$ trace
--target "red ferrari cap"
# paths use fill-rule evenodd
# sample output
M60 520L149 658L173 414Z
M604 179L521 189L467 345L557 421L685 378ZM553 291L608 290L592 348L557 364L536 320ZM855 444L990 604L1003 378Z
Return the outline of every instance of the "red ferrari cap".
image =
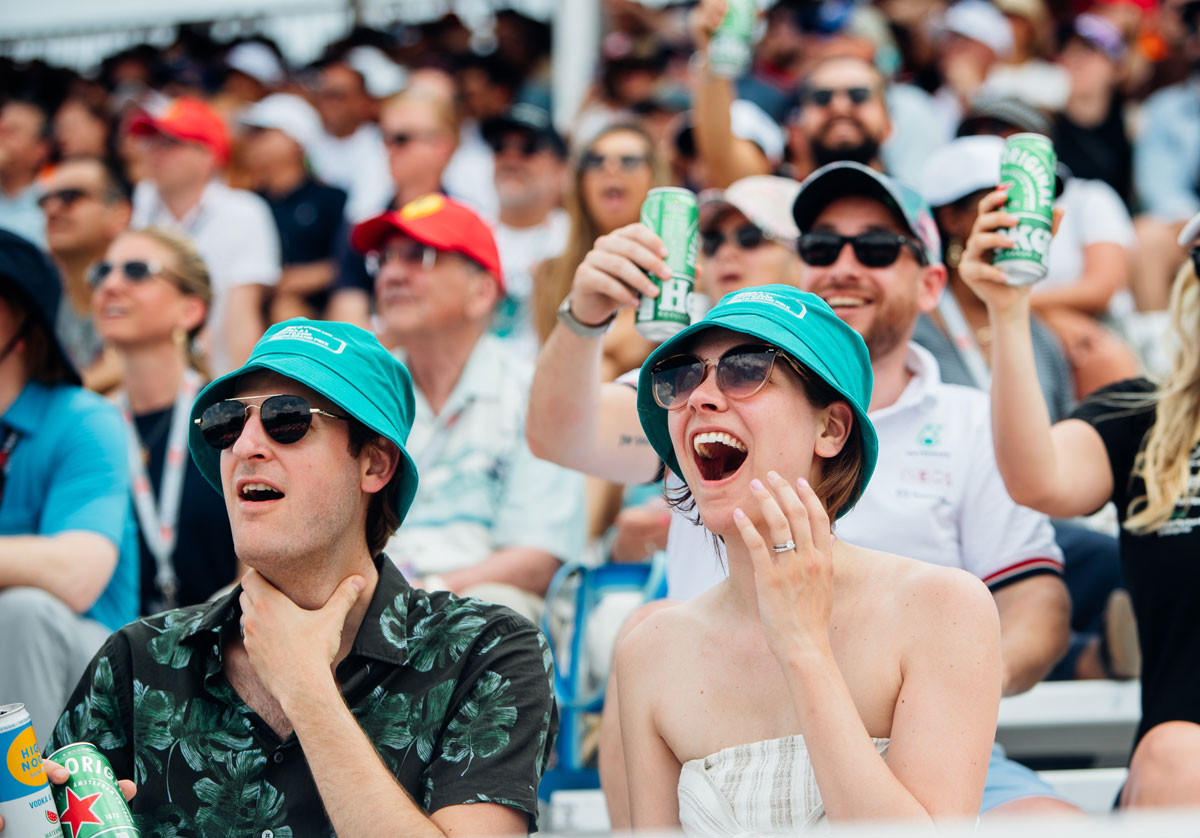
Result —
M181 140L206 145L222 163L228 161L230 154L230 141L227 128L220 115L209 105L201 100L187 97L181 97L172 101L165 110L156 116L146 113L134 117L129 126L130 133L135 136L147 136L159 133Z
M358 224L352 232L351 243L356 250L363 253L381 249L392 234L401 232L438 250L459 253L478 263L496 279L503 292L504 283L497 246L491 230L477 213L463 204L440 194L428 194L410 202L397 211L390 211Z

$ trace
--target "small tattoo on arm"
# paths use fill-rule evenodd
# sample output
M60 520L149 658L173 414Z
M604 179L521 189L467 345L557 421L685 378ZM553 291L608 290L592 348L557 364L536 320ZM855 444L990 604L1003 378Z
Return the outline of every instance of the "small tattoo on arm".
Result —
M634 436L635 435L622 434L619 438L619 445L624 446L628 446L632 445L637 446L648 446L650 441L644 436L640 435Z

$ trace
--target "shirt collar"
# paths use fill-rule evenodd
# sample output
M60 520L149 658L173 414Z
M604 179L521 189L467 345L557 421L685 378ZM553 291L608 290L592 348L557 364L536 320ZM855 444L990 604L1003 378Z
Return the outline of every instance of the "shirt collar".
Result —
M940 371L936 360L932 354L911 340L907 345L907 352L905 360L905 369L913 375L897 400L891 405L870 412L869 416L873 421L899 411L920 405L927 399L934 396L934 389L940 385Z
M17 398L0 419L6 425L25 435L33 434L43 423L43 418L49 402L50 389L45 386L31 381L23 389Z
M499 397L504 374L499 354L505 350L496 336L484 333L476 343L450 395L442 409L440 416L453 416L466 405L475 399L494 399ZM421 411L432 417L432 412L419 388L413 390ZM401 348L393 349L393 355L402 363L407 363L405 354Z
M359 655L399 665L407 662L408 610L412 588L392 561L381 553L375 560L379 576L371 601L352 646L351 655ZM203 617L181 633L180 641L194 641L212 633L218 634L241 619L239 600L242 589L240 583L228 594L215 601Z

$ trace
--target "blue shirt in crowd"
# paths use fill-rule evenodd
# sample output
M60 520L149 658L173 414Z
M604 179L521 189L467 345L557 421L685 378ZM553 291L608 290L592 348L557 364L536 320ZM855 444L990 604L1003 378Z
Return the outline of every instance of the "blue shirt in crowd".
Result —
M31 535L50 536L72 531L95 532L118 546L118 562L108 586L84 615L114 630L138 617L138 541L132 507L124 428L117 409L99 396L75 386L29 383L0 420L0 439L6 437L10 428L20 434L12 453L0 503L0 535Z

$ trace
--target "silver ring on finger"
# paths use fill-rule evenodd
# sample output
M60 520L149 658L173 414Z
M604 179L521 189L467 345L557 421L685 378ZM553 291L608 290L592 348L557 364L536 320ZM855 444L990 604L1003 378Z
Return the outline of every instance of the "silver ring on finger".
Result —
M777 554L792 551L795 549L796 545L794 541L790 539L784 543L773 545L772 548L773 552Z

